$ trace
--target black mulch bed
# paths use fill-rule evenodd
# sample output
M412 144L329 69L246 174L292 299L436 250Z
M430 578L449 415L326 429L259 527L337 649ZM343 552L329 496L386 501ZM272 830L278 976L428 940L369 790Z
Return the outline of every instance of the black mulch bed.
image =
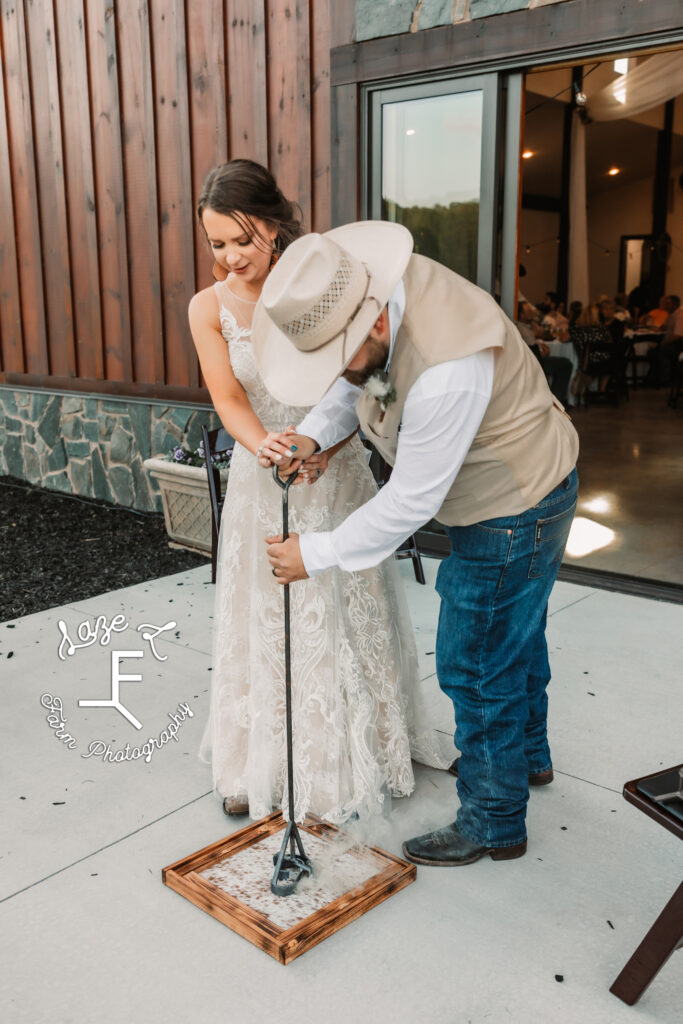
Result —
M11 477L0 477L0 622L96 596L106 592L205 565L210 581L210 559L189 551L170 548L162 514L144 513L35 487Z

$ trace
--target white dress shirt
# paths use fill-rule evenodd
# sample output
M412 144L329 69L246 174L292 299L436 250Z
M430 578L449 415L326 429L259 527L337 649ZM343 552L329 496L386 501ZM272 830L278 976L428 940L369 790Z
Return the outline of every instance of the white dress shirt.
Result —
M431 519L441 506L465 458L479 427L491 397L494 371L494 349L488 348L469 356L442 363L428 369L415 381L406 398L398 440L396 462L389 482L380 489L377 495L354 512L335 531L301 534L300 551L308 575L313 576L335 565L350 571L373 567L390 555L407 538ZM323 451L349 435L359 426L355 406L361 389L340 378L297 427L297 432L314 439ZM391 341L387 369L390 363L396 336L405 311L405 290L401 281L388 302Z

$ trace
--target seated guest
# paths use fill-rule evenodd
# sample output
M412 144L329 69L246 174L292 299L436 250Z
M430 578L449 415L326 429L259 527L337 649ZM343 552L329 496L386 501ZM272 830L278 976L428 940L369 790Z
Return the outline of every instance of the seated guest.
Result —
M569 329L576 324L583 311L583 305L581 301L575 300L570 303L569 308L568 319L567 326L558 332L558 340L565 342L570 341Z
M600 320L605 327L609 330L613 343L621 346L623 343L625 327L623 321L617 318L616 313L616 305L614 301L607 299L600 302Z
M579 300L575 300L570 303L569 310L569 315L568 319L570 324L575 322L581 314L583 310L583 303Z
M545 338L554 339L563 331L568 327L568 321L562 311L563 307L558 294L556 292L548 291L545 296L544 308L545 314L541 322L548 332Z
M641 326L651 327L658 330L663 328L671 312L669 300L670 296L664 296L660 297L658 307L645 314L641 317L639 322Z
M626 294L621 293L616 295L614 299L615 307L615 318L629 325L632 321L631 315L628 309L628 298Z
M518 303L518 317L516 323L524 341L533 349L537 346L538 340L542 339L543 331L536 316L535 308L528 300L520 300Z
M569 383L572 372L572 362L568 359L550 355L548 346L543 339L545 328L534 320L534 310L530 303L524 301L518 303L518 315L517 326L523 339L532 350L540 362L552 393L562 404L566 403Z
M669 315L664 325L664 336L660 345L652 351L656 354L658 373L658 384L667 385L671 383L678 358L683 348L683 312L678 295L668 295L666 298L669 310Z
M600 391L605 392L610 377L615 371L615 357L620 355L620 346L613 345L612 335L606 325L601 321L599 304L593 302L584 308L581 314L569 329L570 340L574 343L582 373L592 377L600 377ZM623 325L620 326L623 335Z
M612 343L612 363L610 369L610 375L614 377L618 392L627 394L626 377L626 355L628 346L625 340L625 323L617 317L615 301L605 299L600 305L600 319L609 332ZM602 392L606 389L609 378L607 376L601 384Z

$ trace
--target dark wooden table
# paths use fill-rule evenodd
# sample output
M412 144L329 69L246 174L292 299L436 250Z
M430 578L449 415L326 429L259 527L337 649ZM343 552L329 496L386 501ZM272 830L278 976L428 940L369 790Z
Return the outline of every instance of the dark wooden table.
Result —
M634 1005L675 950L683 947L683 882L677 889L658 917L645 937L611 986L610 991L629 1005ZM683 840L683 822L663 806L641 793L637 788L637 784L665 773L660 770L647 776L626 783L623 792L624 798L679 838ZM681 770L682 764L666 770L667 773Z

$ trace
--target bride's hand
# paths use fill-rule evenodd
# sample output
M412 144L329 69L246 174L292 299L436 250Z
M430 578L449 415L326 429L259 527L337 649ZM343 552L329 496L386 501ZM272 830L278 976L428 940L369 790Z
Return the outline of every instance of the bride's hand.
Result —
M304 435L297 434L294 426L289 426L284 432L269 434L267 438L272 438L274 450L283 453L288 450L290 458L305 460L314 454L318 446L315 440ZM276 462L280 468L289 464L282 460ZM273 465L273 460L266 462L259 460L261 465ZM267 455L266 447L262 454Z
M300 459L294 435L287 432L269 432L263 440L256 453L259 465L264 468L270 468L273 464L282 469L289 468L293 459Z

